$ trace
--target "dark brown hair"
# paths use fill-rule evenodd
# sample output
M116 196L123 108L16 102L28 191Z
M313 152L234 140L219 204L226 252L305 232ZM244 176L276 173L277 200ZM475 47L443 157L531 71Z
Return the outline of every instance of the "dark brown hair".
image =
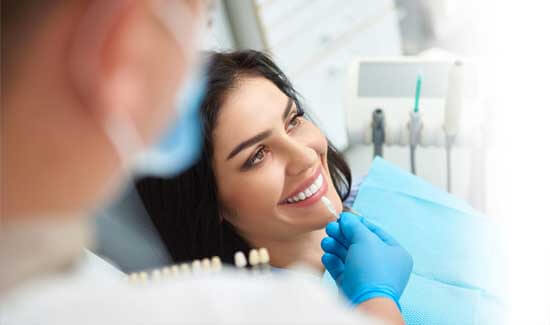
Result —
M136 186L144 205L174 261L179 262L205 257L218 256L226 263L233 263L233 254L240 250L246 252L250 249L249 245L226 220L220 221L221 206L218 197L216 181L212 166L213 148L212 134L225 97L231 89L235 88L238 80L244 76L261 76L273 82L285 95L294 100L299 110L303 108L299 96L288 79L269 57L261 52L248 50L226 53L211 53L211 64L207 72L207 90L201 106L201 114L204 139L204 145L199 161L190 169L173 178L166 179L150 177L139 180ZM349 167L339 152L329 141L327 157L330 175L341 199L345 200L349 194L351 183L351 173Z

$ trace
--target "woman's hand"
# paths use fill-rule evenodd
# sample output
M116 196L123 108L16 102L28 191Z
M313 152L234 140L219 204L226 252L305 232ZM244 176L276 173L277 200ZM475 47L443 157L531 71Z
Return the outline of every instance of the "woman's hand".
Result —
M392 299L399 308L399 299L407 284L413 265L413 260L409 253L380 228L367 221L364 217L359 217L350 213L343 213L338 221L329 223L326 228L328 236L322 241L321 245L325 253L322 258L323 264L353 305L357 305L376 297L384 297Z

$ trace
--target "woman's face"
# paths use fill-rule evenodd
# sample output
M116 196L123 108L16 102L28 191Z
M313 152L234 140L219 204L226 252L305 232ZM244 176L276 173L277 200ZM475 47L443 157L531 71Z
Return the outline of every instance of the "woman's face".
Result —
M239 80L235 89L231 90L221 108L213 134L213 165L221 202L223 206L223 217L238 229L241 235L250 240L257 238L283 240L321 228L334 219L321 201L321 197L326 196L340 212L342 208L341 201L330 178L327 160L327 140L320 130L313 124L302 117L295 103L266 78L258 77L247 77Z

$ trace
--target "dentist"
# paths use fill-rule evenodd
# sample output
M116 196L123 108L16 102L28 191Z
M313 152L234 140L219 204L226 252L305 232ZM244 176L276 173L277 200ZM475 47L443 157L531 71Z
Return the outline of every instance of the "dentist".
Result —
M71 276L72 266L91 237L87 217L110 200L134 174L171 175L190 165L199 151L201 142L197 111L204 83L196 50L203 8L200 0L76 0L70 1L2 0L1 167L0 290L0 324L152 324L221 323L256 324L265 322L296 323L364 324L369 319L380 319L390 324L402 324L398 300L407 283L412 266L411 257L398 244L352 217L343 216L336 237L346 241L342 246L334 239L332 252L327 252L323 260L354 306L352 312L315 285L288 278L259 281L230 273L135 288L123 283L82 282Z

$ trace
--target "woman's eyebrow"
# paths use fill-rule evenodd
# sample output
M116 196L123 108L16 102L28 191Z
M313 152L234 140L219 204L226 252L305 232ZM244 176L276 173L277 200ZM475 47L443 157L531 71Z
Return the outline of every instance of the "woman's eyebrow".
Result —
M231 159L241 151L255 144L256 143L261 141L270 136L272 132L269 130L260 133L257 135L243 142L238 145L231 151L226 159L227 160ZM293 102L292 98L289 97L285 110L282 116L282 120L285 121L287 118L291 110Z
M261 141L270 136L272 132L273 131L270 130L262 132L261 133L241 143L234 148L231 152L226 159L227 160L231 159L241 151L255 144L256 143Z

